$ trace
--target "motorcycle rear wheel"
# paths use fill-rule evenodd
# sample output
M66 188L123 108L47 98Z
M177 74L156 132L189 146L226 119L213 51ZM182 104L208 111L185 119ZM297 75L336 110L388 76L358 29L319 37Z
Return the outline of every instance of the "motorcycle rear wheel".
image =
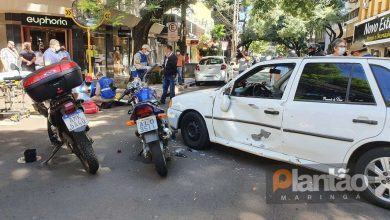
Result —
M166 160L164 156L163 152L161 148L162 144L160 141L155 141L150 143L149 144L149 148L152 156L152 160L155 165L156 170L158 174L162 177L166 177L168 172Z
M73 145L73 150L76 155L80 160L86 171L91 174L96 174L96 173L99 168L99 163L92 147L92 144L85 133L86 132L74 132L73 134L75 145L74 147Z

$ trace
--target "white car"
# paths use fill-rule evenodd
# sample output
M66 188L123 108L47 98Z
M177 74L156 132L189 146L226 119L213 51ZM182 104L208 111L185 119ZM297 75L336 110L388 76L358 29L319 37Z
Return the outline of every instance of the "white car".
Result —
M377 58L329 57L316 57L314 58L300 58L266 61L253 66L220 89L203 90L185 94L173 98L168 113L170 126L174 129L180 129L185 144L194 149L205 149L210 146L210 142L217 143L261 156L307 167L326 172L332 169L345 168L356 174L364 174L368 179L368 188L362 193L368 200L390 209L390 69L390 60Z
M203 57L199 62L196 67L195 74L196 85L200 85L200 83L205 82L210 82L221 81L226 83L232 79L233 77L233 70L231 66L227 64L227 58L222 56L206 56L208 57Z

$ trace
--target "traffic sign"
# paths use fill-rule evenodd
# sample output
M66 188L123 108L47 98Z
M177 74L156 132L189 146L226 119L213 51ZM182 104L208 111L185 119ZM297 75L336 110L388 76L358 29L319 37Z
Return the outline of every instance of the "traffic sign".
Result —
M66 8L65 11L65 17L70 18L72 18L73 17L72 10L71 8Z
M178 41L178 24L175 22L169 22L168 24L167 22L168 32L168 41L174 42L172 41Z

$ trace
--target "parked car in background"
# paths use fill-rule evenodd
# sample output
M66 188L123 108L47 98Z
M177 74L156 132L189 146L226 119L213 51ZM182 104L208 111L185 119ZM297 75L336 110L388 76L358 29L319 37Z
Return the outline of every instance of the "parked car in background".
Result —
M226 57L220 56L208 56L202 58L197 66L195 71L195 75L196 85L200 85L200 83L205 82L216 82L216 81L228 83L233 77L233 71L232 67L228 64L227 59Z
M366 187L361 194L368 200L383 207L390 208L390 59L377 58L329 57L315 57L311 58L295 58L264 61L254 66L219 89L204 90L185 94L173 98L168 110L169 124L173 129L180 129L185 144L194 149L205 149L210 146L210 142L217 143L258 155L330 173L334 170L344 169L351 174L364 175Z

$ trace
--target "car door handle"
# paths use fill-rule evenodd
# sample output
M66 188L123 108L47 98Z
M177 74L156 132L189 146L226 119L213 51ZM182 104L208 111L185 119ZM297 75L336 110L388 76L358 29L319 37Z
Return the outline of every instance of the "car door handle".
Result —
M279 115L279 111L273 110L264 110L265 115L266 114L275 115Z
M360 123L372 125L377 125L378 123L378 121L372 120L358 119L353 119L353 123Z

